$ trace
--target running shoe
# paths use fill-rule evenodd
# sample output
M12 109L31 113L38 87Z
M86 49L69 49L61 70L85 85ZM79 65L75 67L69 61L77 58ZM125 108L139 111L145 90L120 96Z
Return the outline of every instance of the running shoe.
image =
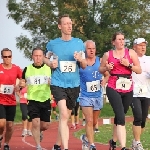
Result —
M132 145L132 150L144 150L144 149L141 143L139 143L135 145L133 143Z
M80 139L82 142L82 150L89 150L88 144L89 145L88 141L86 140L86 136L85 135L81 135L80 138Z
M4 150L10 150L9 145L4 145Z
M54 145L52 149L53 150L61 150L61 147L57 145Z
M116 144L112 144L112 138L109 142L109 150L116 150Z
M96 147L92 145L91 144L89 150L96 150Z
M27 130L27 135L32 136L32 134L31 130Z
M23 137L27 135L27 129L23 129L21 137L22 136Z

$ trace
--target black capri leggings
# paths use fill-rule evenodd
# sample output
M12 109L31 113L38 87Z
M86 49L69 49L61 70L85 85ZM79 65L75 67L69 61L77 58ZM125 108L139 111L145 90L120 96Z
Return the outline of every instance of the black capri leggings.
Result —
M141 126L141 128L144 128L145 126L146 120L148 113L150 98L140 97L134 97L131 105L132 110L134 118L133 125L137 126Z
M80 102L76 102L76 104L74 108L72 110L71 115L79 116L78 115L79 103Z
M115 114L114 123L114 124L119 125L125 125L125 115L127 112L131 103L132 103L133 95L133 91L125 93L118 92L115 90L109 87L106 88L106 93L110 103L112 107Z
M28 119L27 115L28 117L27 112L27 104L25 103L20 103L20 108L22 115L22 119L24 122L27 118L30 123L32 120L30 118Z

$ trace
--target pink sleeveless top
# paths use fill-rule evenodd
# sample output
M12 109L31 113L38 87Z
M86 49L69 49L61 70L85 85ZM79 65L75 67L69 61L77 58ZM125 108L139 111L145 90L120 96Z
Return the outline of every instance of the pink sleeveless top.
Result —
M109 87L119 92L125 93L129 92L133 90L133 82L131 88L128 90L126 90L116 89L116 82L118 78L116 75L125 76L127 75L129 78L133 78L131 76L132 72L133 71L129 68L121 64L119 59L113 57L113 50L110 50L109 52L108 63L114 62L112 63L114 63L114 67L113 68L110 72L111 76L109 78L108 83L108 87ZM130 57L129 53L129 49L125 48L125 54L123 58L127 58L131 64L133 63Z
M27 93L27 88L26 87L22 89L21 88L20 95L21 93L20 103L27 103L27 99L28 98L24 97Z

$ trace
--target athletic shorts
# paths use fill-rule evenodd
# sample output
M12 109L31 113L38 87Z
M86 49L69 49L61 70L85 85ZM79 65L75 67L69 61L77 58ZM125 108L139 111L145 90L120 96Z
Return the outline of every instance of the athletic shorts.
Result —
M16 105L11 106L9 105L4 105L0 104L0 119L6 119L6 121L14 121L15 116L16 112Z
M77 98L79 97L80 87L70 88L64 88L52 85L51 86L51 92L57 104L58 102L59 101L65 99L66 101L66 105L69 110L72 110L75 106Z
M40 102L32 100L27 101L29 102L27 107L28 109L28 115L31 119L40 118L40 120L46 122L50 122L51 109L50 100L51 99L47 100L44 102Z
M101 110L103 107L103 98L101 97L95 98L83 97L79 97L80 101L80 106L83 107L93 107L93 110Z

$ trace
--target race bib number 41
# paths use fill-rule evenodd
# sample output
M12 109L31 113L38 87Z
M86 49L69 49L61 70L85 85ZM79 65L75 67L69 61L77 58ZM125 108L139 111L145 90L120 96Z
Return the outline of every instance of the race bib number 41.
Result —
M48 82L49 78L46 76L32 76L27 79L27 84L34 85L48 84Z
M100 80L96 80L98 81L86 82L87 92L95 92L100 90Z
M75 72L76 70L76 61L60 61L60 68L61 72Z
M131 88L132 84L132 80L131 79L123 78L119 78L116 82L116 89L121 90L129 90Z
M8 94L9 95L13 94L14 90L14 86L12 85L1 85L0 89L0 93L4 94Z

